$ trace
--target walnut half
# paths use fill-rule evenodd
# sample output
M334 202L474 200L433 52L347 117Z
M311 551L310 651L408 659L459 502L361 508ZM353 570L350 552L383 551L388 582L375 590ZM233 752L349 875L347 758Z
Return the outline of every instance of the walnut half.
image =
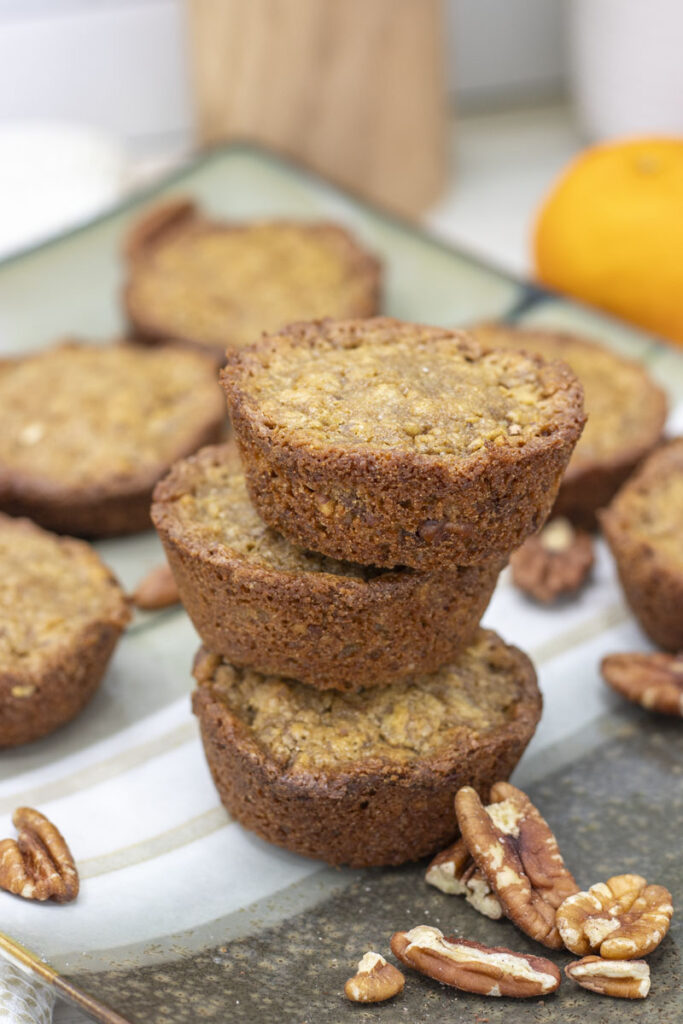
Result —
M439 929L429 926L418 926L407 932L396 932L391 939L391 948L397 958L403 963L434 979L462 990L483 995L522 998L546 995L556 990L560 983L560 973L556 966L544 958L517 953L504 947L488 947L476 942L444 936Z
M646 879L638 875L626 874L612 877L605 883L597 883L587 891L577 893L567 898L557 910L556 920L558 929L566 948L578 955L597 954L606 959L633 959L647 955L659 945L668 931L673 911L671 893L660 885L648 885Z

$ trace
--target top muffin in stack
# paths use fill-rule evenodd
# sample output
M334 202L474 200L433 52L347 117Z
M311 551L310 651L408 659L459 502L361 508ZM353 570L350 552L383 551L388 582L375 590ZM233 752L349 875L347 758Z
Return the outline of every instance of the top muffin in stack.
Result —
M164 541L183 599L206 646L197 661L195 704L214 781L226 806L239 820L273 842L335 863L384 864L421 856L447 841L452 832L451 800L457 787L471 783L485 795L493 780L509 775L534 731L541 705L532 665L522 653L476 627L507 555L546 518L583 422L581 387L567 368L526 354L488 350L463 333L377 319L295 325L229 357L222 379L244 464L244 479L230 447L214 448L180 464L156 490L153 518Z
M222 379L245 466L250 495L263 520L295 542L333 557L381 566L405 565L425 570L504 559L548 517L563 473L584 422L581 386L566 365L515 352L486 348L465 334L379 318L373 320L301 324L269 337L246 351L230 353Z

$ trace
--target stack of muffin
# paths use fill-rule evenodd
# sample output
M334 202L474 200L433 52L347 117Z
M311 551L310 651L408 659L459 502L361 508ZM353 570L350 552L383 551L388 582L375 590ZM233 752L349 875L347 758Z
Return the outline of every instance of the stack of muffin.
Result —
M426 855L450 842L454 832L452 796L462 785L472 785L486 798L491 782L508 777L532 735L542 708L535 675L527 656L477 625L510 552L542 524L551 508L565 467L583 426L582 389L567 367L514 351L490 350L465 334L384 319L297 324L229 356L223 379L236 439L178 463L157 488L152 512L185 605L204 643L196 659L194 703L210 768L224 805L239 821L270 841L311 856L356 866L394 864Z

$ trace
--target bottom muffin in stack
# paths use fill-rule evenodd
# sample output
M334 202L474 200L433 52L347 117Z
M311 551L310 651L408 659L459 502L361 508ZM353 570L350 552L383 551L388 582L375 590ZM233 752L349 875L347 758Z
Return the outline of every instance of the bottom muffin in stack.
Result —
M509 776L532 736L541 713L541 700L532 663L520 650L506 645L495 633L481 629L472 644L447 667L388 686L364 688L355 693L321 692L302 683L234 667L220 657L200 650L193 671L199 685L193 700L209 765L224 806L243 824L277 845L332 863L359 866L395 865L427 855L454 838L453 795L463 785L473 786L486 800L492 782Z

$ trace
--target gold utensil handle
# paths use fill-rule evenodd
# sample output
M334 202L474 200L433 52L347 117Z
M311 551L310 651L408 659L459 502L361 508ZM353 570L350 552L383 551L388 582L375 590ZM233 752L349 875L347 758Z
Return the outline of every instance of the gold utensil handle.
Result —
M53 968L17 941L0 932L0 952L21 969L39 978L52 988L57 995L82 1009L95 1020L107 1024L131 1024L131 1022L63 977Z

